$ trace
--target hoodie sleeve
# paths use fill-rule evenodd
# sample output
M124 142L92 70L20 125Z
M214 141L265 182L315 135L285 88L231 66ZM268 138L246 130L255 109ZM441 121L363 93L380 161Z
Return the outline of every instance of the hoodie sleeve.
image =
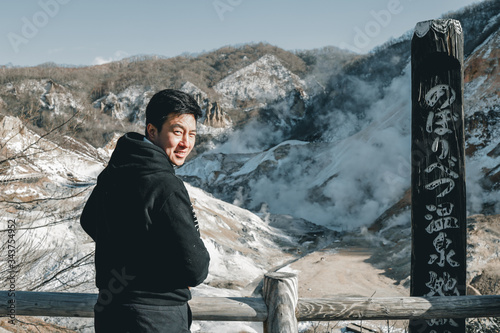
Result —
M93 190L90 196L85 205L80 218L80 223L85 232L95 241L97 232L97 223L99 215L98 208L99 205L98 194L99 189L97 185Z
M197 219L187 193L183 191L175 191L167 199L161 210L162 220L168 223L172 238L175 242L174 247L176 252L177 260L181 262L181 274L187 286L193 287L202 283L208 275L208 270L210 258L207 250L200 236Z

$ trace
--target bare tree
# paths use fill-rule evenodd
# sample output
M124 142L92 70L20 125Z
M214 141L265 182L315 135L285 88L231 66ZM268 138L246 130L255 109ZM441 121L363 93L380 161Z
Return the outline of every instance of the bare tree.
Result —
M53 175L46 173L38 168L37 162L43 158L47 164L55 164L59 158L67 158L64 138L71 135L79 118L80 112L74 114L53 124L46 132L37 135L26 127L29 120L21 121L15 118L3 117L0 121L0 131L4 131L0 141L0 185L2 189L0 196L0 289L18 291L55 291L88 292L94 291L93 278L93 246L89 246L90 240L79 227L79 216L86 198L90 193L92 183L71 183L72 175L60 175L61 181L54 181ZM40 325L30 319L21 318L25 324Z

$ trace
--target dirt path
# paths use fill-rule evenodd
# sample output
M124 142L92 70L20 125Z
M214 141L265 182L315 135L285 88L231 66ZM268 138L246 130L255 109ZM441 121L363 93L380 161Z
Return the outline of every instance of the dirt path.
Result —
M296 261L288 266L298 274L299 286L299 297L304 298L321 298L339 296L361 296L368 297L372 296L376 297L393 296L409 296L409 290L399 285L395 285L395 281L383 275L384 271L376 268L371 264L366 261L373 255L373 251L368 248L350 247L348 248L327 249L312 253Z

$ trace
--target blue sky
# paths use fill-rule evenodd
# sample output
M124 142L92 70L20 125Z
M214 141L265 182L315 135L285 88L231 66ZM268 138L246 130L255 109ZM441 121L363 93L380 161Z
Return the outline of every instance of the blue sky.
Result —
M414 28L417 22L441 17L441 15L479 1L465 0L177 0L137 0L0 0L0 65L10 63L17 66L33 66L46 62L71 65L93 65L142 54L153 54L170 57L185 53L196 53L213 50L223 46L255 42L267 42L287 50L310 49L333 45L358 52L365 53L393 37L397 37Z

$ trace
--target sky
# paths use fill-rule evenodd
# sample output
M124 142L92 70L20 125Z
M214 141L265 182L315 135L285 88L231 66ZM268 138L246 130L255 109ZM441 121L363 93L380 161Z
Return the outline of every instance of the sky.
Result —
M439 18L445 13L457 10L481 0L140 0L0 0L0 65L33 66L48 62L64 65L86 66L99 64L139 55L155 55L171 57L185 53L194 54L211 51L227 45L237 46L242 44L264 42L289 50L306 50L330 46L334 46L360 53L367 53L374 47L413 30L417 22Z

